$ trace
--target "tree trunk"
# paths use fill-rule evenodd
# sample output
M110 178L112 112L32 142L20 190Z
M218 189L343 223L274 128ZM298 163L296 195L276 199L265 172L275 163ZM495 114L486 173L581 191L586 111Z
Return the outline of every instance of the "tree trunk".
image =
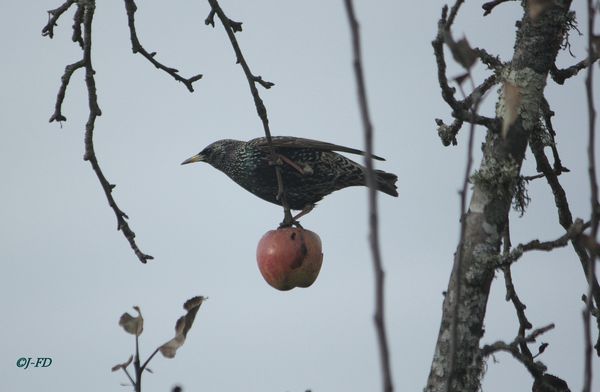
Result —
M454 266L444 302L442 319L429 377L425 391L448 391L474 392L479 389L484 367L479 344L484 333L483 324L489 292L500 250L502 234L507 222L514 191L515 181L518 176L532 130L538 124L540 117L540 105L549 71L554 62L572 17L569 12L571 0L543 1L530 1L523 1L524 15L518 26L513 60L502 73L504 85L497 104L496 117L504 121L505 136L499 129L488 129L480 169L472 176L473 192L468 211L464 217L466 224L463 242L455 254ZM452 319L457 316L454 364L451 372L451 361ZM457 279L460 279L461 288L457 314L453 315ZM458 257L461 264L461 276L457 276ZM513 93L505 93L508 85Z

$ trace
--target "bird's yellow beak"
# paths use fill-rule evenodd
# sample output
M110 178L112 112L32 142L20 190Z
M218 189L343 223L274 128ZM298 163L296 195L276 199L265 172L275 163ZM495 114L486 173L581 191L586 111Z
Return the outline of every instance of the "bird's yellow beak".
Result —
M205 161L205 159L204 155L200 154L197 154L187 159L181 163L181 165L198 162Z

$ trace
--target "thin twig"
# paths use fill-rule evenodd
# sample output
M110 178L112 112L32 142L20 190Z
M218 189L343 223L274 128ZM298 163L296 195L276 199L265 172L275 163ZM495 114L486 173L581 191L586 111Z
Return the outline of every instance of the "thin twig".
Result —
M554 323L546 326L536 329L526 336L518 336L510 343L499 341L489 345L486 345L481 349L482 355L487 356L491 355L496 352L503 351L510 353L513 357L522 363L536 379L544 373L546 369L544 365L540 363L534 362L533 357L526 355L519 350L519 345L535 342L536 338L555 327Z
M73 17L73 24L72 29L73 27L72 41L78 43L82 50L84 46L81 27L83 23L84 6L78 3L77 9Z
M89 114L88 120L86 124L85 141L85 151L84 160L89 161L100 182L111 207L115 213L118 222L117 229L122 231L139 260L144 263L153 258L152 256L145 254L140 250L135 241L135 234L130 228L126 220L128 217L118 206L112 196L112 191L115 186L109 183L105 177L100 167L94 150L93 135L96 117L101 115L101 111L98 105L93 66L91 58L92 35L92 22L96 3L91 1L85 4L84 19L84 58L86 73L85 78L88 92Z
M453 23L459 10L461 6L464 2L464 0L457 0L450 10L446 25L446 30L448 31Z
M43 27L42 32L42 36L47 36L52 39L54 35L54 27L57 26L57 22L61 15L70 8L70 6L74 4L76 0L68 0L60 6L53 10L48 10L49 19L47 24Z
M553 168L554 166L554 172L558 175L564 172L569 172L570 170L562 165L562 162L559 155L556 142L556 132L554 129L552 122L552 117L556 114L551 109L549 103L545 97L542 97L541 107L542 117L544 121L545 126L550 136L551 141L550 146L552 153L554 161Z
M514 286L512 278L511 265L507 264L502 267L505 279L506 293L506 300L513 303L519 322L519 327L517 337L511 345L500 344L505 351L508 351L526 367L535 379L532 391L569 391L567 384L562 379L547 373L545 366L533 360L542 353L549 344L543 343L539 346L537 355L533 355L527 344L531 336L535 337L547 330L550 326L534 331L530 337L525 336L526 330L531 329L532 325L527 318L525 312L526 306L521 301ZM503 235L503 257L507 256L511 253L510 228L508 220ZM580 233L583 229L581 220L577 220L574 226L577 225ZM552 389L551 386L560 386L560 389ZM540 385L549 385L549 387L540 387ZM565 240L565 246L569 241Z
M482 7L484 9L484 13L483 16L486 16L491 13L494 8L500 4L510 1L516 1L514 0L494 0L483 4Z
M118 224L117 229L122 231L138 258L144 263L153 257L140 251L135 241L135 234L130 228L126 221L127 215L120 210L112 196L112 191L115 186L106 179L100 167L94 151L93 135L96 118L102 114L98 103L94 76L95 72L92 65L91 53L92 39L92 24L95 8L95 1L88 1L79 5L76 15L76 22L72 28L76 29L79 25L77 21L80 17L84 27L82 40L83 44L83 56L81 60L67 66L61 80L61 84L57 96L54 114L50 117L50 121L66 121L66 117L62 114L61 110L68 84L73 73L80 68L85 68L85 81L88 93L89 116L85 128L85 149L84 160L89 161L101 184L110 205L116 215ZM52 36L50 28L47 35ZM62 7L71 3L67 2ZM58 15L57 11L52 15Z
M135 392L141 392L141 382L143 370L140 365L139 346L139 336L137 333L135 336L135 351L134 366L136 378L136 380L134 384L135 390Z
M582 70L590 66L600 58L600 53L596 52L591 52L591 54L585 59L571 66L566 68L558 69L555 64L551 69L550 74L553 80L558 84L562 85L568 79L578 74Z
M135 388L136 382L134 381L126 367L122 367L121 369L122 369L130 381L132 386Z
M151 360L159 351L160 349L160 345L159 347L155 349L155 350L147 359L140 368L142 372L144 371Z
M442 139L442 143L446 146L451 144L456 145L456 136L465 121L472 124L482 125L489 129L497 129L497 119L479 115L477 112L472 110L474 96L481 97L494 85L499 81L496 75L492 75L485 79L483 83L478 87L474 87L472 92L461 101L459 101L454 97L455 89L450 86L446 73L447 67L444 51L444 44L451 40L450 28L463 1L459 0L453 6L450 11L450 15L448 15L448 7L444 6L442 10L442 14L438 23L438 31L436 37L432 42L438 70L438 81L443 98L452 109L452 115L455 119L452 125L448 126L441 120L437 119L438 133ZM501 67L502 63L498 58L491 55L482 49L472 49L471 53L482 60L489 67L496 69Z
M533 327L527 318L525 313L526 305L522 303L516 291L512 278L511 265L506 265L502 267L505 280L506 294L506 301L511 301L515 309L519 323L519 327L517 336L523 338L525 337L525 332ZM511 245L510 234L510 224L508 220L504 230L503 241L503 256L508 255L510 252ZM522 342L520 345L521 352L532 360L533 360L533 356L526 343Z
M379 346L380 360L383 382L383 391L388 392L393 391L392 372L390 363L388 342L385 324L385 292L384 288L385 276L380 250L378 228L378 216L375 174L373 164L373 130L368 107L365 83L362 66L359 25L355 14L352 0L345 0L345 5L351 32L353 53L353 65L357 86L357 94L364 132L365 150L366 182L369 190L368 195L370 233L369 237L375 278L375 310L374 319Z
M281 226L289 226L295 223L291 214L287 199L280 167L272 144L272 140L266 108L262 100L256 87L257 83L267 89L275 84L263 80L261 76L255 76L251 71L245 59L235 36L235 32L242 31L242 23L233 21L226 16L219 4L217 0L208 0L211 10L204 24L214 26L214 15L218 16L228 36L236 55L236 60L242 68L247 79L251 93L253 97L257 112L262 124L270 149L271 160L274 164L278 187L277 199L280 200L284 210L284 219Z
M558 219L561 226L568 231L573 224L573 220L568 201L565 191L557 177L554 173L552 168L543 150L543 146L533 137L530 144L531 150L536 160L538 170L544 173L546 179L553 193L558 214ZM585 247L577 241L571 239L571 243L579 259L587 280L589 284L593 285L592 295L597 307L600 303L600 286L596 278L591 281L587 273L589 267L590 259Z
M54 113L50 116L49 122L57 121L58 122L66 121L67 119L62 113L62 105L64 101L67 87L74 72L78 69L83 68L85 64L83 59L71 64L70 64L65 67L65 71L61 79L61 84L58 91L55 105L55 109Z
M528 182L546 177L546 174L542 173L539 173L539 174L528 176L522 176L522 179ZM561 174L565 172L565 170L552 170L552 174L556 176L558 176L563 175Z
M591 212L591 237L594 241L597 239L599 220L598 186L596 177L595 160L595 127L596 113L593 92L593 67L589 66L587 72L585 81L588 113L588 146L587 150L588 158L588 169L591 192L591 198L590 202ZM585 308L583 312L585 343L584 357L585 361L584 381L583 392L591 392L593 372L592 367L592 344L591 317L593 284L596 280L595 268L596 258L596 252L590 252L590 258L587 271L588 283L588 289ZM595 36L594 32L596 9L593 0L588 0L588 52L590 57L596 56L596 48L594 45L594 40ZM598 352L600 356L600 347L597 347Z
M509 252L502 255L499 260L498 267L502 268L515 262L526 252L535 250L548 252L558 248L564 247L568 245L570 241L577 239L582 235L583 231L590 227L590 222L583 223L582 219L576 219L576 221L568 228L566 233L556 239L542 242L540 240L536 239L524 244L519 244Z
M139 53L158 69L162 70L173 77L176 80L184 84L189 91L194 92L193 83L197 81L203 77L202 73L189 78L185 78L180 76L177 69L170 67L168 67L159 62L155 58L156 52L149 53L141 44L138 38L135 25L135 13L137 10L137 6L134 0L124 0L127 14L133 53Z

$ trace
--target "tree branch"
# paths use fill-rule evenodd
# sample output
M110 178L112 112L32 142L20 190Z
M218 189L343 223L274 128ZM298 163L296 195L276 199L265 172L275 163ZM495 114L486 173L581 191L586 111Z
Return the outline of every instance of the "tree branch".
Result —
M555 64L551 69L550 74L553 80L558 84L562 85L568 79L578 74L582 70L589 67L600 58L600 53L594 51L590 56L583 60L569 67L560 69L558 69Z
M188 90L188 91L193 92L193 83L201 79L204 75L200 74L188 78L180 77L176 68L168 67L159 62L155 58L156 52L149 53L141 44L137 36L135 24L135 13L137 10L137 6L134 0L124 0L127 14L133 53L139 53L158 69L162 70L173 77L176 80L184 84Z
M292 217L288 203L281 173L281 169L272 144L272 140L266 108L260 96L256 87L256 82L268 90L274 83L264 81L261 76L257 76L253 75L245 59L235 36L235 32L242 32L242 23L233 21L226 16L219 4L217 0L208 0L211 10L204 24L214 26L214 15L218 16L230 40L232 46L236 55L236 62L240 64L247 79L251 93L253 97L257 113L262 123L266 138L269 144L270 148L271 161L274 163L276 176L278 184L278 192L277 199L281 201L284 211L284 219L281 226L289 226L296 223Z
M573 220L566 194L551 166L546 156L543 151L543 146L536 138L532 138L530 146L536 160L538 170L544 173L546 179L553 193L557 209L559 222L562 227L567 231L573 224ZM590 260L589 256L584 246L577 241L571 240L571 243L579 259L588 283L593 286L592 296L597 306L600 304L600 286L596 280L589 280L588 271Z
M455 97L455 89L450 86L446 72L447 68L443 46L447 44L456 55L466 52L471 56L481 59L485 64L492 68L499 68L503 65L498 58L492 56L482 49L475 49L460 47L451 37L450 30L459 8L463 1L457 1L452 8L448 17L448 6L443 7L441 17L438 23L438 32L432 43L438 69L438 80L443 98L452 109L452 115L455 119L452 125L448 126L444 124L442 120L436 119L439 134L443 144L447 146L451 144L456 145L456 136L464 122L480 125L490 128L496 128L498 124L495 119L483 116L472 110L474 96L483 96L491 87L497 83L497 75L490 75L481 85L477 87L462 101L458 101ZM461 41L467 45L466 41Z
M533 331L528 335L524 337L520 336L516 337L509 345L501 340L489 345L485 345L481 350L482 356L488 356L500 351L504 351L509 353L526 367L535 378L539 377L546 371L546 367L543 364L534 362L533 357L521 352L518 347L522 344L532 343L536 341L537 337L554 328L555 324L549 324L549 325L539 328Z
M596 241L598 233L600 206L598 200L598 187L596 175L595 142L595 131L596 113L594 100L593 81L593 67L588 66L585 82L588 114L588 146L587 150L588 160L588 169L591 193L590 201L591 227L591 238ZM590 252L590 258L587 270L588 289L586 303L583 313L585 345L584 355L585 367L583 392L591 392L593 372L592 367L592 343L591 320L591 310L593 306L592 294L594 289L593 282L597 282L596 277L596 252ZM588 30L588 52L591 56L597 56L594 39L598 39L595 35L594 31L597 8L597 2L587 0ZM600 358L600 335L596 345L597 353ZM600 318L598 318L598 325L600 329Z
M389 356L388 342L385 324L384 281L385 276L380 251L378 228L378 218L376 180L373 162L373 130L368 107L366 90L362 67L359 24L354 12L352 0L345 0L345 5L351 32L353 53L353 64L357 86L357 93L364 132L365 148L366 183L369 189L368 198L369 221L370 231L369 236L375 279L375 310L374 319L379 346L380 360L383 382L383 392L393 392L392 374Z
M527 318L525 313L526 305L522 303L517 293L513 283L510 265L507 265L502 267L503 274L505 279L506 295L505 299L512 302L516 312L519 323L519 327L517 336L524 339L526 330L531 329L532 325ZM503 237L503 256L509 254L511 246L510 233L510 226L508 221L507 223ZM521 341L520 345L520 349L522 353L532 359L534 359L526 343Z
M590 227L590 222L584 223L581 219L577 219L567 230L565 234L554 240L541 242L540 240L536 239L524 244L517 245L514 249L509 252L505 252L500 258L498 263L498 267L502 268L510 265L518 260L526 252L534 250L548 252L558 248L564 247L568 245L570 241L579 239L577 238L582 235L583 231Z
M483 16L486 16L490 14L494 8L500 4L510 1L516 1L514 0L494 0L483 4L482 7L484 9L484 13Z
M118 206L112 196L112 191L115 186L106 179L100 167L94 150L93 135L96 118L102 114L98 103L94 76L95 72L92 65L91 53L92 41L92 25L95 8L95 1L89 0L79 2L75 20L81 19L84 27L82 40L83 44L83 59L67 66L61 79L61 83L57 97L54 114L50 117L50 121L66 121L66 117L62 114L61 110L68 84L73 73L80 68L85 68L85 81L88 93L89 116L85 128L85 136L84 140L85 148L84 160L90 162L92 168L100 182L109 203L117 218L117 229L122 231L139 260L144 263L153 257L142 252L135 242L135 234L126 222L127 216ZM74 26L74 37L82 32L77 33L77 21ZM50 29L47 35L51 36Z
M76 0L68 0L60 6L53 10L47 11L49 18L48 23L43 27L42 32L42 36L47 36L52 39L54 35L54 27L57 26L57 22L61 15L66 11L74 4Z
M497 129L497 118L487 125L488 131L479 170L472 176L473 190L469 208L464 219L466 224L464 247L460 253L462 268L461 275L453 268L444 302L439 334L426 388L427 392L475 391L479 388L484 366L479 347L489 292L500 250L501 238L508 220L515 184L519 176L529 137L538 118L547 75L561 46L570 0L548 2L544 11L533 21L525 9L517 32L514 54L509 67L502 74L504 81L497 107L497 117L504 120L505 135L500 135ZM455 100L444 85L445 62L440 54L445 25L445 10L440 21L434 45L441 89L446 102ZM457 317L457 359L454 376L449 371L451 328L453 317ZM461 310L456 316L453 312L455 301L461 302ZM455 288L457 279L461 280L462 291L458 297ZM508 86L516 90L519 99L512 99ZM454 378L448 389L448 377Z

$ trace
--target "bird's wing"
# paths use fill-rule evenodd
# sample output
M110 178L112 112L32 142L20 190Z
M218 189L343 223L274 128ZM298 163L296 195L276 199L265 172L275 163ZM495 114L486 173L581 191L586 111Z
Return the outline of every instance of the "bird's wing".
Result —
M276 148L309 148L328 151L337 151L361 155L367 155L364 151L343 146L325 142L310 139L284 136L274 136L272 139L272 145ZM264 136L260 138L252 139L247 143L259 148L269 146L267 139ZM385 159L376 155L372 155L373 159L385 161Z

